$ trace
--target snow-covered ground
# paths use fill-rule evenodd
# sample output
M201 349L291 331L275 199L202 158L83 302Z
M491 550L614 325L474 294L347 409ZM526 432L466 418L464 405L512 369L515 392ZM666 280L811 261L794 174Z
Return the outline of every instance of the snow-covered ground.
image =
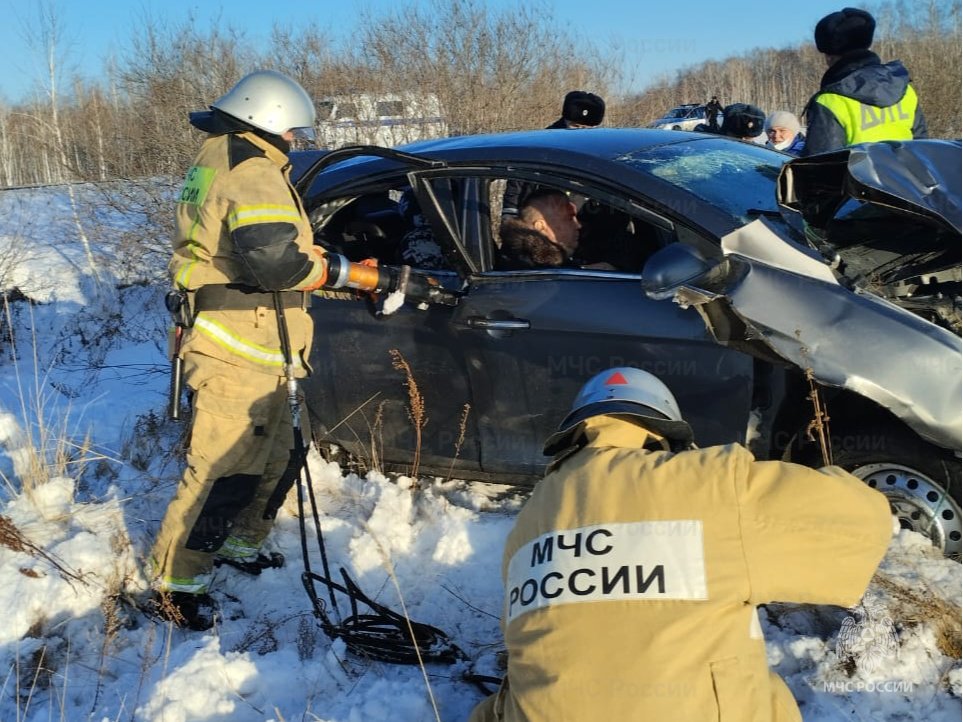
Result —
M140 720L185 721L323 720L335 722L464 720L483 695L461 678L471 663L427 666L427 670L360 660L322 634L302 587L298 520L290 498L269 541L288 558L288 565L255 578L221 567L214 585L224 616L210 633L187 632L159 622L138 610L147 588L143 559L180 472L176 448L183 427L164 418L168 382L162 284L119 278L111 233L124 233L126 219L95 213L88 204L78 216L99 264L98 280L93 277L63 188L0 192L0 283L42 303L9 302L0 313L0 694L0 720ZM389 477L374 471L362 479L312 454L310 465L332 568L344 567L377 602L444 630L481 671L491 673L499 646L501 545L524 498L501 487L462 481ZM896 539L860 610L774 605L760 611L772 667L788 681L808 722L958 720L961 714L960 624L961 566L936 554L921 537L904 531ZM38 474L31 447L66 460ZM78 188L85 204L92 195Z

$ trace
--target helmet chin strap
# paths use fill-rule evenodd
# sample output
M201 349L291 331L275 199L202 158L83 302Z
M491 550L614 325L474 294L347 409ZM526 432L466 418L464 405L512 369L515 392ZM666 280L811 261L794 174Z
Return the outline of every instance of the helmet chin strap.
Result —
M650 436L646 441L642 448L658 447L658 450L665 451L671 451L673 450L668 440L663 437Z

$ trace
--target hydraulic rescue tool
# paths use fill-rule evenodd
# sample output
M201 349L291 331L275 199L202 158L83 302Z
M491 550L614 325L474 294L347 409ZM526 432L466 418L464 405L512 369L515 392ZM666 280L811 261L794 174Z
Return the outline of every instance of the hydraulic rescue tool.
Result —
M377 316L386 316L394 312L406 301L413 303L417 309L425 309L430 305L457 305L460 294L444 287L434 278L411 272L410 266L386 266L371 262L352 262L341 254L327 253L325 259L327 266L327 277L320 290L337 292L338 298L354 298L370 300L372 294L386 296L381 309L375 312ZM196 291L172 290L165 296L165 304L173 318L172 339L172 362L168 416L173 420L181 420L181 400L183 385L181 346L185 330L192 326L194 311L218 303L232 303L227 298L263 296L270 298L270 294L256 289L232 285L204 286ZM359 295L345 295L345 291ZM205 303L197 303L203 298Z

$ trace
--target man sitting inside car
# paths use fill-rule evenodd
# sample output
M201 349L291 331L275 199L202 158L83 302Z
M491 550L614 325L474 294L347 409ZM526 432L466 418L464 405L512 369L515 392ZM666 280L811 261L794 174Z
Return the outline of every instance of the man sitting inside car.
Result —
M563 191L541 188L528 195L519 209L518 217L504 217L500 229L502 244L497 265L499 270L524 270L536 268L566 267L602 270L615 270L614 266L607 262L586 263L574 257L580 243L580 232L582 228L576 206Z
M542 188L528 195L519 209L518 216L503 219L500 229L502 243L499 270L520 270L549 267L581 267L573 258L579 243L580 223L575 205L563 191Z

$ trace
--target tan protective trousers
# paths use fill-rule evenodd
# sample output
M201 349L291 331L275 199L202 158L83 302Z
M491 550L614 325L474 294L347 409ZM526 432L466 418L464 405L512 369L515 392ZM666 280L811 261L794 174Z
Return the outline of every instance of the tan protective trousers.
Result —
M184 359L185 382L193 392L193 412L186 467L176 492L167 509L152 552L157 587L168 591L205 592L210 580L214 554L238 558L254 556L273 525L273 518L264 519L267 502L288 466L293 445L292 420L283 377L245 369L208 356L188 352Z

